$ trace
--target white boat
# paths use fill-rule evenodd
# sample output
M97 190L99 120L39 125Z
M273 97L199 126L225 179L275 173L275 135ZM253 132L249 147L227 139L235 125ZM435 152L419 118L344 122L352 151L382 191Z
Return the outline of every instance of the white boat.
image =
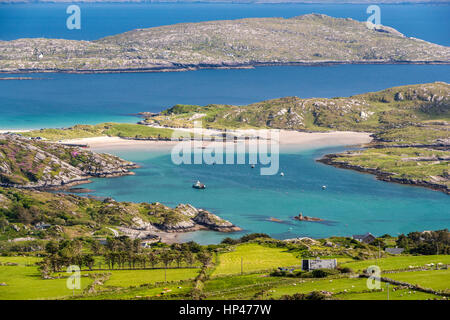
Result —
M192 187L196 189L205 189L206 187L206 185L202 183L198 180L197 181Z

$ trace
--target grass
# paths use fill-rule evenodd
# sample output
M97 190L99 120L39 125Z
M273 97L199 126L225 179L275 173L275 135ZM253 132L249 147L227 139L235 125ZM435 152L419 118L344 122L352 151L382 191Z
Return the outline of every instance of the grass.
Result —
M293 282L288 284L284 284L279 286L275 286L271 289L269 293L269 297L274 298L279 298L284 295L292 295L296 293L308 293L314 291L326 291L334 293L343 292L347 289L347 292L356 292L366 290L368 290L365 279L353 278L345 278L343 279L297 279Z
M271 248L252 243L250 244L238 245L234 251L222 254L219 257L219 264L213 273L213 276L237 274L241 273L241 257L242 259L243 273L260 271L273 269L278 267L295 266L299 266L302 262L292 254L281 248Z
M6 286L0 286L0 300L30 300L57 299L67 297L72 295L72 290L69 290L66 285L66 278L60 279L55 279L43 280L36 266L29 267L21 266L0 266L0 283L6 283ZM83 277L81 280L81 290L75 290L75 294L81 293L92 281L92 279Z
M111 273L111 277L103 284L107 287L123 287L138 286L146 284L153 284L159 282L165 282L164 273L165 273L164 269L154 269L150 270L111 270L105 271ZM167 281L177 281L182 280L193 279L197 276L199 269L185 269L181 268L179 269L167 269Z
M354 262L350 262L342 264L341 267L349 267L356 271L361 271L372 265L378 265L382 271L393 270L407 269L411 266L417 266L422 267L426 264L432 263L437 264L437 263L450 264L450 255L431 255L427 256L404 256L392 257L377 259L360 261Z
M385 275L385 277L396 280L409 283L414 285L418 285L425 288L430 288L435 290L450 291L450 269L446 269L444 270L416 271L412 272L394 273Z
M110 136L128 138L153 139L170 139L174 130L163 128L158 128L135 124L111 123L101 123L103 124L91 125L76 125L70 128L54 129L44 129L21 133L24 137L41 137L53 141L86 138L102 136Z
M371 169L375 169L382 172L387 173L396 178L413 179L427 181L434 181L434 176L439 176L444 182L440 183L450 186L449 178L445 178L448 173L450 161L446 160L436 160L432 161L419 159L424 157L428 158L435 157L446 157L450 156L450 152L416 148L370 148L362 151L355 151L348 153L339 154L335 160L336 161Z
M437 299L441 300L443 297L427 293L416 291L415 292L410 290L404 289L393 291L391 286L389 290L389 300L420 300ZM364 292L340 294L334 297L341 300L387 300L387 292L385 288L383 291Z
M184 283L175 285L171 284L156 287L148 288L133 288L123 289L119 291L107 292L101 292L97 294L87 296L75 297L75 299L80 300L126 300L131 299L135 300L137 299L158 298L156 299L164 298L166 299L172 296L188 295L192 288L192 282L184 282Z
M0 255L0 263L16 263L20 266L25 266L34 264L37 262L41 261L42 258L38 257L30 256L29 257L25 256L24 257L20 256L2 257Z

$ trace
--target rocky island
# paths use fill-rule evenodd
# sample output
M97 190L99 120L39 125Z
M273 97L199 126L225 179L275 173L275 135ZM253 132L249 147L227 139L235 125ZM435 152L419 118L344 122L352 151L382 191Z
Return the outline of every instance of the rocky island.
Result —
M365 23L348 18L335 18L320 14L309 14L288 19L282 18L253 18L234 20L187 23L143 29L139 29L92 41L36 38L7 41L0 41L0 72L88 72L137 72L185 71L206 68L248 68L257 66L280 65L314 65L362 63L366 64L393 63L433 63L448 64L450 60L450 48L414 38L409 38L392 28L384 26L369 26Z
M296 220L303 221L309 221L313 222L324 221L323 219L315 217L304 216L301 212L298 216L294 216L295 221Z

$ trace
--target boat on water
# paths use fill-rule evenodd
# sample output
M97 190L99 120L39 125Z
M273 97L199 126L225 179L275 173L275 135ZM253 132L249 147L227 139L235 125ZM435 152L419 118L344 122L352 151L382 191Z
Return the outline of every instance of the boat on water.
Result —
M195 184L193 184L192 188L199 189L205 189L206 187L206 185L202 183L198 180L197 181Z

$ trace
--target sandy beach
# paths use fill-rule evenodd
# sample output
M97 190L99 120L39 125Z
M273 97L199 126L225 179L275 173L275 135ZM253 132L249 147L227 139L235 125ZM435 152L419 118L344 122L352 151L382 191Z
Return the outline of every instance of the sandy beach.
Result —
M332 146L357 145L369 143L372 139L370 133L360 132L347 132L341 131L320 133L316 132L313 133L283 130L280 130L279 139L280 150L289 149L301 149L316 148ZM98 137L66 140L60 142L70 144L80 144L87 145L90 149L98 151L109 150L143 150L158 150L162 151L169 150L179 141L158 141L132 140L124 139L117 137L105 137ZM249 130L237 130L232 133L241 136L249 135L254 136L255 131ZM203 142L203 146L211 146L219 142ZM205 134L217 133L214 130L204 130ZM255 139L247 143L257 143Z

